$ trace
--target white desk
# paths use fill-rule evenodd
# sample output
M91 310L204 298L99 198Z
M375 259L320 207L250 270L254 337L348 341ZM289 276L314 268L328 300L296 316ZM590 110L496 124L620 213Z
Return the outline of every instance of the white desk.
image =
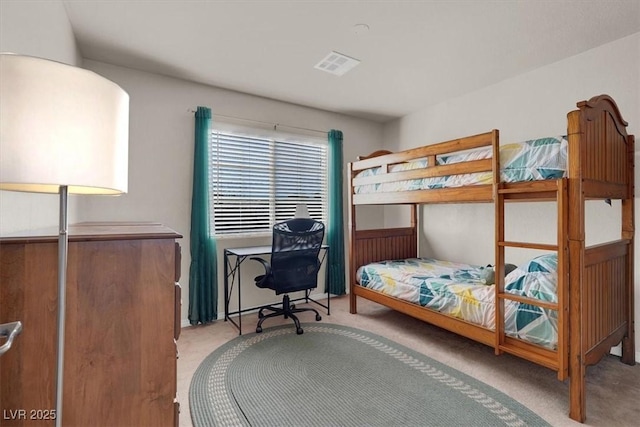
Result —
M242 308L241 295L241 265L246 258L255 256L264 255L270 255L272 250L272 246L257 246L253 247L229 248L224 249L224 273L225 315L224 320L233 323L239 330L239 335L242 335L242 313L258 309L262 306L246 308ZM327 306L310 298L309 295L311 290L305 290L305 296L296 299L292 299L291 302L304 300L306 302L312 302L322 307L327 309L327 315L330 315L330 294L327 287ZM229 311L229 303L232 297L233 289L237 281L237 293L238 309L235 311ZM320 261L322 266L329 250L329 245L322 245ZM233 320L230 316L238 313L238 321ZM235 258L233 264L231 258ZM229 284L229 278L231 278L231 282Z

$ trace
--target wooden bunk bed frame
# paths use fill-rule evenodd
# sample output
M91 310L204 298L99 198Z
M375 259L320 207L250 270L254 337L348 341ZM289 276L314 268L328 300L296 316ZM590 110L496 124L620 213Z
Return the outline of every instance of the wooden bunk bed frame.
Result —
M350 313L357 313L357 296L373 301L492 347L496 354L509 353L557 371L558 380L570 379L569 417L583 423L586 418L586 367L595 364L617 344L622 343L622 362L635 365L634 313L634 136L626 134L626 125L615 102L607 94L577 103L578 110L568 112L568 166L566 178L538 181L511 183L500 183L499 134L497 130L486 133L395 153L380 151L348 165L350 195L349 224ZM488 329L361 286L356 283L356 269L366 264L385 260L418 257L417 205L427 203L461 203L488 202L495 204L495 221L496 309L495 330ZM505 247L511 247L558 251L558 303L549 303L504 292ZM557 245L506 241L504 231L505 201L555 200L557 204ZM558 343L555 351L506 336L504 329L504 300L513 300L558 311ZM492 171L493 184L388 193L354 194L354 186L420 178ZM589 247L585 245L585 202L589 199L621 199L622 230L620 239ZM411 206L410 227L367 230L356 230L356 205L406 204ZM436 165L436 156L485 146L493 147L492 159L469 161L447 165ZM390 165L426 158L430 167L399 172L388 171ZM355 177L359 171L381 166L380 174L366 177Z

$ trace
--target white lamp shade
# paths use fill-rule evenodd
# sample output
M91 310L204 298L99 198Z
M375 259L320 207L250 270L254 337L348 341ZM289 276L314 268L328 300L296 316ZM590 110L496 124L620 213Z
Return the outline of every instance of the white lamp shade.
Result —
M119 86L91 71L44 59L10 54L0 54L0 190L52 193L59 193L59 186L68 186L68 193L85 194L119 194L127 191L128 181L128 150L129 96Z

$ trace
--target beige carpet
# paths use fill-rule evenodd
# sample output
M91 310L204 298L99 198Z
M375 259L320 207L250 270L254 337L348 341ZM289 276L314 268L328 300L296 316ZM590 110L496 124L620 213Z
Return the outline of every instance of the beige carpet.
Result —
M351 315L348 311L348 297L331 299L331 316L323 315L323 321L369 330L424 354L463 372L505 393L524 404L554 426L581 426L568 418L568 382L559 382L553 371L509 355L495 356L492 349L485 346L395 312L379 305L362 299L358 299L358 315ZM604 426L637 426L640 419L640 364L633 367L621 363L615 356L609 356L595 366L587 369L587 422L583 425ZM189 385L194 372L205 357L222 344L237 336L237 329L228 322L217 321L213 325L184 328L178 344L179 349L178 370L178 397L181 404L180 426L190 427L188 396ZM243 315L243 327L251 333L257 321L257 314ZM282 319L270 319L264 323L265 330L272 325L287 323ZM313 314L303 313L300 321L313 322Z

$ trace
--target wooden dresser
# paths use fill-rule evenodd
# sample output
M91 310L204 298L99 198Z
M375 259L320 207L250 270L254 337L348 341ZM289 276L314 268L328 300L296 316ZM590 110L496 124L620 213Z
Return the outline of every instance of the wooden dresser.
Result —
M144 223L84 223L69 227L63 417L64 426L173 426L178 424L176 345L180 329L180 247L176 240L182 236L160 224ZM4 237L0 239L0 324L20 319L24 328L10 350L0 357L0 426L53 426L51 410L55 410L55 388L57 300L57 230L50 236Z

